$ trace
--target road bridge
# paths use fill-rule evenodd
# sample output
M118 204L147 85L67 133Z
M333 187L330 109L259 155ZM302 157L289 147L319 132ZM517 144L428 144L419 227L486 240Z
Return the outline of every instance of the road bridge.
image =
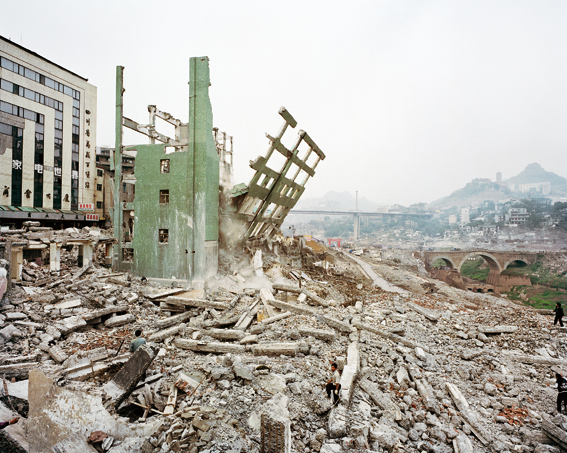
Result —
M368 217L381 217L390 218L394 217L419 218L429 219L433 217L433 213L426 212L418 213L407 213L387 212L387 213L368 211L370 212L360 211L348 211L332 210L328 211L312 210L300 210L292 209L289 213L289 215L295 214L302 215L322 215L326 216L337 215L339 216L352 215L354 222L354 241L357 241L359 237L360 223L360 219Z
M443 260L446 266L456 271L460 274L462 266L467 259L478 256L482 257L487 263L490 270L487 279L487 283L496 287L499 285L501 272L505 270L509 265L515 262L523 263L526 265L533 264L537 259L538 252L512 251L471 250L467 251L429 251L423 252L425 266L428 271L432 268L432 264L439 259Z

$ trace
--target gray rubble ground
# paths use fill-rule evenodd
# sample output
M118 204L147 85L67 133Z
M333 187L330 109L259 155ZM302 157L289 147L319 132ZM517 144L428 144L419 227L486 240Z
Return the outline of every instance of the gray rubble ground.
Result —
M552 327L551 317L492 296L469 294L412 272L376 266L375 271L392 283L391 274L404 281L409 292L402 295L374 289L355 264L337 254L327 270L314 266L303 269L305 292L272 292L275 302L269 311L270 297L260 298L260 288L271 290L273 284L299 286L288 270L265 257L264 277L255 277L247 266L220 276L209 282L205 293L169 291L126 274L117 275L95 265L77 280L72 253L64 256L61 275L50 275L47 266L25 265L25 274L33 278L13 287L0 309L1 373L18 381L27 379L31 369L38 369L67 390L103 396L102 388L130 358L128 347L134 329L142 328L144 338L151 338L158 351L142 382L116 413L130 418L132 430L146 421L160 420L159 427L146 438L123 437L105 441L106 452L259 452L261 415L281 406L281 417L289 417L292 452L458 452L548 452L560 451L548 435L552 427L567 428L567 419L555 413L554 369L567 369L567 348L562 329ZM334 408L322 388L328 378L331 360L344 367L342 401ZM259 322L269 312L278 317L277 301L302 308L274 322ZM421 286L423 280L436 285L436 292L410 291ZM253 321L243 331L233 327L248 315ZM217 302L198 306L178 302L182 299ZM310 293L328 302L328 307L301 295Z

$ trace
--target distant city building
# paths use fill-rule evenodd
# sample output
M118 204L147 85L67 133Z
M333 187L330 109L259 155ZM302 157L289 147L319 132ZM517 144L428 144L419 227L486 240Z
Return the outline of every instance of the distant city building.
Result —
M469 223L470 223L470 207L464 207L459 209L459 224L462 228L463 227Z
M527 212L526 208L510 208L508 212L507 223L511 225L520 225L525 224L529 216Z
M379 206L376 210L376 212L381 213L388 213L389 211L389 210L388 206Z
M497 183L501 183L502 181L502 174L501 172L497 172L496 175L496 181Z
M93 212L95 200L95 160L97 104L97 89L84 78L9 40L0 36L0 169L0 186L3 190L0 200L0 219L22 220L37 219L45 223L69 220L75 222L96 220Z
M450 215L449 218L449 225L456 224L457 222L457 216L455 215Z
M518 184L518 190L523 193L536 192L541 193L545 196L551 192L551 182L537 182L539 183Z

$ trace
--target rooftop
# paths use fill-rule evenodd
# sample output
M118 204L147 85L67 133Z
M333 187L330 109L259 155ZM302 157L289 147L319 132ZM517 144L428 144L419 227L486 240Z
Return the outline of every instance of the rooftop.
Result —
M81 76L44 57L18 44L11 40L0 35L0 40L4 41L32 55L41 59L46 62L55 66L65 71L74 76L78 77L84 81L88 81L88 79Z

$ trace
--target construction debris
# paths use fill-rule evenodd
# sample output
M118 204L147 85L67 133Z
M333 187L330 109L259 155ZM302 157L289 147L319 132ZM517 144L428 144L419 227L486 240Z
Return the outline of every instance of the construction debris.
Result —
M261 277L251 261L234 264L209 282L204 290L167 289L124 273L113 274L95 261L79 269L75 250L61 248L60 270L52 273L50 266L24 261L21 282L15 279L0 308L0 338L4 345L0 359L0 376L6 376L6 389L0 401L7 417L27 401L30 405L20 427L7 427L6 434L26 426L28 441L11 439L30 451L187 452L345 452L351 450L378 452L554 452L551 442L565 449L567 418L555 414L554 372L567 370L567 343L546 312L531 310L489 295L467 293L432 280L437 291L386 291L372 284L357 265L338 252L326 252L334 259L329 266L307 265L300 270L281 265L274 255L263 249ZM342 370L340 400L334 407L323 389L332 361ZM136 328L148 342L130 354L129 345ZM415 277L415 288L423 288L423 277ZM284 239L279 250L294 247ZM23 232L8 237L19 240ZM314 255L310 263L322 260Z

